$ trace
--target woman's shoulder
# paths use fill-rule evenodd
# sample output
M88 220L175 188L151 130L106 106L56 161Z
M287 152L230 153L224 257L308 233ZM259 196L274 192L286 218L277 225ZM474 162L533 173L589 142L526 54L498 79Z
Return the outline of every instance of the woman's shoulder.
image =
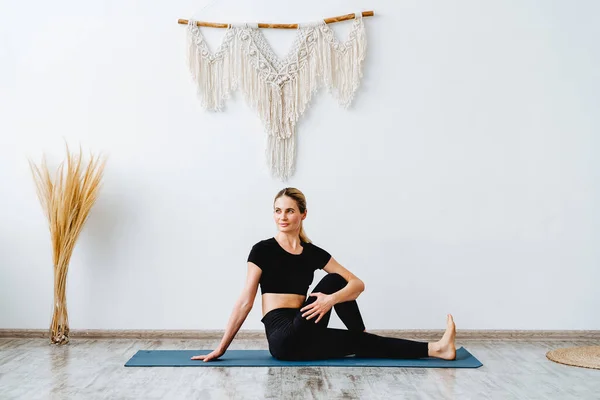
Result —
M254 244L251 249L247 261L252 262L261 268L264 268L269 265L275 252L272 244L271 239L264 239Z
M272 247L275 241L276 240L272 237L258 241L252 246L253 250L254 248L259 249Z
M308 248L315 252L322 253L328 253L324 248L317 245L312 242L307 242L309 243L304 243L305 248Z
M332 257L330 253L321 247L318 246L313 243L305 243L305 250L309 250L307 252L308 256L311 261L314 268L317 269L322 269L325 267Z

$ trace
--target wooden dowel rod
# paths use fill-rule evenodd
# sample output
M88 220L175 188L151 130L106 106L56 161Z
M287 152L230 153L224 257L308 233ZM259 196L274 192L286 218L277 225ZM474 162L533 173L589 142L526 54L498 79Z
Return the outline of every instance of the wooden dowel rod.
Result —
M298 24L280 24L258 23L259 28L291 29L298 29ZM354 19L355 15L354 13L325 19L323 21L327 24L339 22ZM218 28L228 28L229 24L222 23L206 22L200 21L196 21L196 25L200 26ZM363 17L373 16L375 12L371 11L363 11L362 14ZM178 22L180 24L188 24L189 21L186 19L179 19Z

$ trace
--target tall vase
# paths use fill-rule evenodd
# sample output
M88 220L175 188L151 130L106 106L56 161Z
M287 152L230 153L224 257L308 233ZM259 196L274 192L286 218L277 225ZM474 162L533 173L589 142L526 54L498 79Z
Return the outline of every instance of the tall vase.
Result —
M66 274L62 272L67 268L59 268L59 266L54 266L54 292L53 315L50 330L50 340L52 344L58 344L60 345L69 343L69 330L70 332L68 317L66 294Z

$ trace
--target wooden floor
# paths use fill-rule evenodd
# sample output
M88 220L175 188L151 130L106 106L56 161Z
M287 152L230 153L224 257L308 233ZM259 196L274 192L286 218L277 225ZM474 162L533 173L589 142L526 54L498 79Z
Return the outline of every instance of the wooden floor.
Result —
M0 338L0 399L254 399L469 399L600 399L600 370L571 367L549 361L544 354L549 350L565 346L598 345L598 341L465 341L457 344L466 348L485 365L478 369L442 369L302 367L240 368L228 367L179 368L173 367L141 368L126 368L122 365L140 349L212 349L218 342L211 340L187 340L73 339L68 346L51 346L46 339L22 339ZM236 339L229 349L266 349L266 340Z

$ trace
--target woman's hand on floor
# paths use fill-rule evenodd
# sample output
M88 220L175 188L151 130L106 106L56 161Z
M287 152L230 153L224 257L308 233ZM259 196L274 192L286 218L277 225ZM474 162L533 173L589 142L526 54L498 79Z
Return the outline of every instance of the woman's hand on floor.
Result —
M316 316L319 316L315 321L316 324L321 320L326 313L330 311L334 304L332 296L317 292L316 293L312 293L308 296L313 296L318 297L316 301L302 308L300 311L303 312L302 317L307 317L307 321Z
M206 355L199 355L191 357L192 360L202 360L205 362L216 359L223 355L224 353L225 352L217 349Z

